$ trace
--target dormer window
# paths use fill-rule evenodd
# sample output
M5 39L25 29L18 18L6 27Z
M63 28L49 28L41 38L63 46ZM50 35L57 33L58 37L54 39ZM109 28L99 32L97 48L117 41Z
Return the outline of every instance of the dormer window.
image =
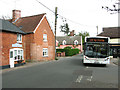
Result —
M47 41L47 34L43 34L43 41Z
M74 42L74 45L78 45L78 41L76 39Z
M66 41L64 39L63 41L63 45L66 45Z
M22 34L17 34L17 42L21 43L22 41Z

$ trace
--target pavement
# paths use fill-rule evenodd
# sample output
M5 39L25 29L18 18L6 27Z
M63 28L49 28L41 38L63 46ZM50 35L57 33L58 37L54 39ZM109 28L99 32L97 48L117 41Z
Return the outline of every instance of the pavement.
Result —
M120 58L111 58L110 60L112 61L110 62L116 65L118 65L120 60Z

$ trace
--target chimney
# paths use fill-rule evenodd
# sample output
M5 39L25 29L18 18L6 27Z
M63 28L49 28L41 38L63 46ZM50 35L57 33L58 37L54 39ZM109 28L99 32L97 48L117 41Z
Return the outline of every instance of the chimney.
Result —
M12 21L14 21L19 18L21 17L21 10L14 10L13 9L12 14L13 12Z
M75 30L73 30L70 32L70 36L74 36L74 34Z

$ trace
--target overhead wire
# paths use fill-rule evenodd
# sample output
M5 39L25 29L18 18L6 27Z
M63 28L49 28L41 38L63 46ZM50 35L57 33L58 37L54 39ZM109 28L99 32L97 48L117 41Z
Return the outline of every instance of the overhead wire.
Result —
M58 14L57 15L59 16L66 19L67 20L73 23L77 24L81 26L93 27L97 27L95 25L93 26L94 25L89 25L81 24L77 22L67 18L62 15ZM55 14L55 12L48 7L42 3L40 1L36 0L37 2L46 8L50 11Z
M42 3L40 1L36 0L36 1L46 8L50 11L54 13L55 13L55 12Z

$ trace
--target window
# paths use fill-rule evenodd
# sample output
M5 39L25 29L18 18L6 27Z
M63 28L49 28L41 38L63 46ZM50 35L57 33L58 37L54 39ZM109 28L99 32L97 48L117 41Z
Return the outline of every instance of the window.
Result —
M14 50L14 58L16 61L17 57L17 50Z
M76 39L74 42L74 45L78 45L78 41Z
M43 34L43 41L47 41L47 34Z
M48 48L43 48L43 57L44 57L48 56Z
M13 58L13 51L10 51L10 58Z
M63 41L63 45L66 45L66 41L64 39Z
M17 42L22 42L22 35L21 34L17 34Z
M23 50L21 49L17 49L17 47L14 51L14 60L22 60L23 58Z

